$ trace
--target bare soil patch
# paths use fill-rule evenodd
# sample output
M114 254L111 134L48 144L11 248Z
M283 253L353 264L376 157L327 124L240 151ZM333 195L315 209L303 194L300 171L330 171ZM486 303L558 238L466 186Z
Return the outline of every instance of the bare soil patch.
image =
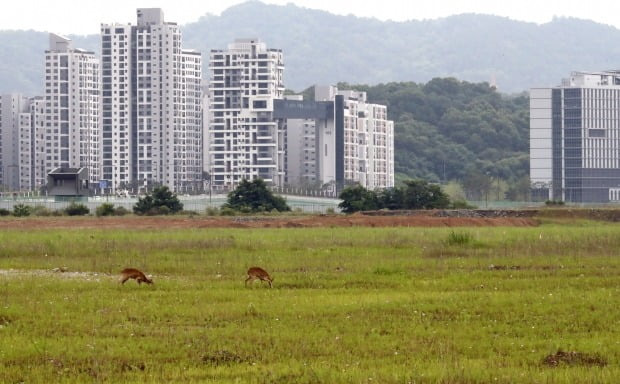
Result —
M82 280L98 282L102 279L110 279L113 275L97 272L88 272L70 271L65 267L60 267L65 270L60 272L60 268L54 268L50 270L45 270L41 269L33 270L9 269L0 269L0 277L15 278L26 276L31 277L31 276L44 277L51 277L63 279L80 279Z
M432 211L423 213L419 212L414 215L403 215L391 216L361 214L345 215L284 216L274 217L233 217L173 216L139 217L135 216L123 217L46 217L8 218L0 219L0 230L7 229L21 229L25 230L38 229L73 228L128 229L161 229L168 228L172 229L199 228L301 228L324 227L447 227L516 226L538 226L538 221L531 217L512 217L506 216L484 217L479 216L471 217L438 215Z
M559 350L557 353L548 355L543 360L543 364L552 367L557 367L563 365L573 366L577 365L584 366L596 366L603 367L607 365L607 362L604 358L597 354L590 354L573 351L565 351Z

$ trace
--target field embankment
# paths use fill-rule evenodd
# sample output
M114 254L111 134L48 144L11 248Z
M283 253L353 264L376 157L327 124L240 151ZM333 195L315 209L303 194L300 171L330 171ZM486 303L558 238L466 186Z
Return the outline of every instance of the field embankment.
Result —
M144 229L167 228L173 229L192 228L310 228L333 227L469 227L496 226L535 226L539 223L534 217L534 211L507 211L457 210L453 211L439 210L435 211L424 211L368 212L349 215L255 216L218 217L197 215L193 216L138 216L116 217L48 217L6 218L0 219L0 229L24 229L83 228L123 228Z

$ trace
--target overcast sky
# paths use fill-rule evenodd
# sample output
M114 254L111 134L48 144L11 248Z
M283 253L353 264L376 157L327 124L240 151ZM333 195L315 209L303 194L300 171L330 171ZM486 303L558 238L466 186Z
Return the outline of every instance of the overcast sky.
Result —
M263 0L263 2L282 5L292 3L306 8L319 9L342 15L352 14L362 17L373 17L383 20L393 20L397 21L431 19L462 13L479 13L503 16L518 20L540 23L548 22L555 16L567 16L580 18L620 27L620 1L606 0L540 0L536 1L524 0L381 0L377 1L355 0ZM139 7L163 7L166 20L184 24L196 21L199 17L208 13L217 15L230 6L244 2L246 0L204 0L200 1L174 0L108 0L104 1L80 0L18 0L0 2L0 30L11 29L31 29L66 34L92 34L99 33L99 24L115 22L135 24L135 9Z

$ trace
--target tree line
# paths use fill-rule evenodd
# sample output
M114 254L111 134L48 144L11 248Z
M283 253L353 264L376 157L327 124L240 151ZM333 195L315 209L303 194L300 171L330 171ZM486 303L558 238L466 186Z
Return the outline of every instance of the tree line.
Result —
M381 84L373 86L338 83L339 89L352 89L367 92L369 102L387 105L389 119L395 122L395 170L397 184L409 179L420 179L444 185L456 197L471 200L497 199L524 200L529 199L529 98L527 94L503 95L487 83L471 83L451 78L436 78L424 84L405 82ZM311 91L305 90L305 94L311 96Z

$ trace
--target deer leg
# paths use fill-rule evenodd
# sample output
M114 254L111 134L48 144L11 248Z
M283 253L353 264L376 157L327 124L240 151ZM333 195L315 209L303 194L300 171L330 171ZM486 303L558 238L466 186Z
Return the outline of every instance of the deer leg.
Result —
M128 277L123 277L122 279L121 277L120 283L123 284L130 278Z

